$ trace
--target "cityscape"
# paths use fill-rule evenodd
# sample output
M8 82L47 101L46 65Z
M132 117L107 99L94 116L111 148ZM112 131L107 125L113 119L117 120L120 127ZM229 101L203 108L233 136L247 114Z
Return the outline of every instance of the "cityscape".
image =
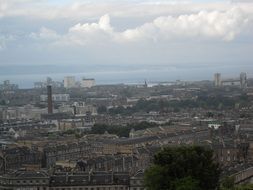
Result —
M0 190L253 190L253 56L252 52L253 36L253 2L249 0L120 0L0 0Z
M17 85L7 80L2 82L0 99L1 139L0 185L4 189L21 188L60 189L68 188L109 189L144 189L144 171L149 167L156 152L167 146L179 146L199 145L211 148L214 152L215 159L221 166L223 175L234 175L237 183L248 181L253 175L252 150L252 112L253 78L247 78L247 73L243 72L231 79L224 79L220 73L215 73L213 81L203 81L187 82L179 81L149 85L145 80L143 84L133 85L118 84L112 85L96 85L95 80L85 78L81 81L76 81L74 76L65 76L62 82L56 82L49 77L43 82L35 82L32 89L19 89Z

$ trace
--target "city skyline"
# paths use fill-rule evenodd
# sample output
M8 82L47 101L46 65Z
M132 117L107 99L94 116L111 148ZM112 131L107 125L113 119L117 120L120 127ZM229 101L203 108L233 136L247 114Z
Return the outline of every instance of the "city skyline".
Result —
M28 81L24 80L21 81L11 80L8 78L0 77L0 83L7 84L7 86L11 85L15 88L26 89L35 88L44 88L48 85L52 85L54 87L59 88L63 87L67 89L72 88L89 88L98 85L98 86L105 85L117 85L121 84L138 86L142 86L144 84L148 84L151 88L151 86L155 86L160 84L164 85L181 84L192 84L200 82L213 82L215 87L230 86L239 86L243 87L243 88L247 86L247 80L253 80L252 76L247 74L247 72L242 72L235 75L224 75L224 73L213 73L213 79L207 78L202 78L194 80L183 80L179 79L175 80L171 79L172 80L166 80L166 78L160 78L153 80L148 78L142 79L141 77L137 79L135 78L130 78L120 79L116 78L115 81L109 79L107 80L101 80L101 78L94 78L88 77L83 73L79 73L75 75L72 73L68 74L64 73L61 73L53 77L46 75L34 75L33 74L34 78L27 78Z
M251 52L253 39L252 31L253 27L253 3L249 1L202 1L198 0L178 1L165 0L161 1L150 0L112 1L101 0L92 2L71 0L61 1L39 1L31 0L27 1L3 0L0 4L0 75L10 75L18 81L24 78L31 78L33 74L42 75L47 74L52 77L65 73L72 74L83 73L89 77L99 78L102 80L123 82L130 73L136 81L145 79L156 80L186 80L211 79L214 72L221 72L227 75L233 75L237 72L248 71L248 75L251 75L253 57ZM166 78L165 70L170 76Z

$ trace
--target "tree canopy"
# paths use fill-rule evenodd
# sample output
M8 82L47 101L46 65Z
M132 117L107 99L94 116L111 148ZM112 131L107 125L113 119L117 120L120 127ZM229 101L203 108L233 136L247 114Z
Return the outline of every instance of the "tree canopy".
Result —
M107 125L105 124L95 124L90 132L92 134L104 134L105 132L106 131L111 134L115 134L121 137L129 137L129 132L130 134L131 129L137 130L141 130L154 127L158 127L159 126L155 123L143 122L139 122L141 123L131 124L130 124L126 126Z
M119 114L126 115L130 115L137 112L148 112L152 111L163 112L172 112L170 111L176 112L180 111L182 109L190 109L201 108L205 109L224 110L231 109L235 108L235 105L243 106L247 106L250 99L247 95L236 97L229 97L217 96L213 97L209 96L206 96L202 95L204 96L199 96L195 99L175 100L161 100L153 99L149 100L141 99L134 105L130 107L126 107L121 106L113 108L107 109L103 107L99 107L98 111L100 112L98 113L108 113L112 115Z
M215 190L218 186L220 171L219 166L213 159L213 151L209 149L203 147L197 146L184 146L182 147L168 147L164 149L155 155L154 159L153 164L150 168L146 170L145 175L145 185L148 190Z
M253 184L249 184L235 185L234 181L235 181L234 175L233 177L226 177L223 179L222 179L220 187L220 190L252 190L253 188Z

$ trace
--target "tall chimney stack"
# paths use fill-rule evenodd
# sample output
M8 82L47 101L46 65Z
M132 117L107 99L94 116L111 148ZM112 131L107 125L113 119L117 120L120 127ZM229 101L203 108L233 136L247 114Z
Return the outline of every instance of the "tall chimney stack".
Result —
M52 97L52 88L49 84L47 87L47 92L48 100L47 98L48 102L48 114L52 114L53 112Z

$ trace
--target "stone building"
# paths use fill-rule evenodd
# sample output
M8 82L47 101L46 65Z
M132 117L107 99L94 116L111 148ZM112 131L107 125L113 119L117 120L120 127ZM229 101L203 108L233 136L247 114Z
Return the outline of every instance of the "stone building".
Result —
M0 176L0 189L3 190L49 190L49 175L44 171L24 171L20 170L22 171L15 171L15 172Z
M144 172L142 171L138 171L135 175L130 178L130 185L129 190L145 190L144 183Z
M38 165L39 168L41 166L42 156L41 152L35 149L31 149L26 147L16 147L14 148L8 148L3 150L2 148L0 151L0 172L5 172L9 170L15 170L22 167L30 165Z
M94 171L86 172L80 172L70 173L64 172L49 174L44 171L16 171L16 172L0 176L0 189L7 190L130 190L140 190L144 189L142 181L142 176L138 174L132 177L126 172L92 172Z
M47 168L52 166L57 162L55 161L68 160L77 160L83 158L87 158L94 157L100 155L102 155L102 146L103 145L98 142L93 142L81 141L83 142L78 142L66 144L62 144L53 146L51 146L44 148L42 165Z

